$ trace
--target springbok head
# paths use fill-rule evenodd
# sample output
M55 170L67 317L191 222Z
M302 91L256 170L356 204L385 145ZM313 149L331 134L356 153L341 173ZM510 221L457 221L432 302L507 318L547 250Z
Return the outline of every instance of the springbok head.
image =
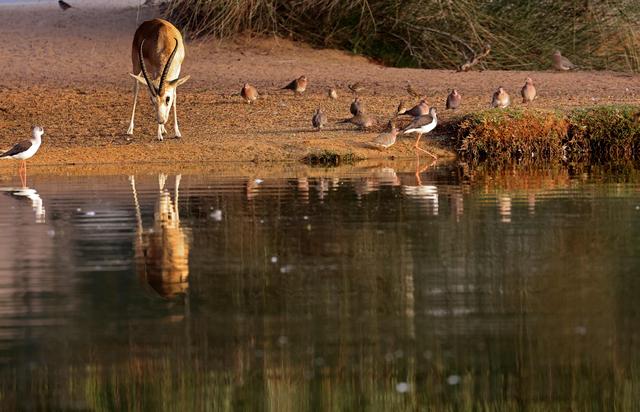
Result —
M163 125L167 122L171 107L174 103L176 87L187 81L190 77L189 75L168 81L167 76L178 47L178 40L175 38L175 46L168 59L162 71L162 73L158 82L152 81L149 77L144 61L143 54L143 45L145 40L142 41L138 50L142 73L142 76L130 73L137 81L148 87L150 94L150 100L156 110L156 116L158 124Z

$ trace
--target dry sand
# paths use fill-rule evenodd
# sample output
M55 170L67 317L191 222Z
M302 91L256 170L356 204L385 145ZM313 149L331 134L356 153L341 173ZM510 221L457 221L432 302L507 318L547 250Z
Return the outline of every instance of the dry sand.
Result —
M401 137L396 145L385 152L369 149L366 144L378 133L355 131L352 126L334 125L335 121L347 117L351 96L346 85L359 80L367 87L362 96L367 110L386 122L401 99L414 103L404 90L409 79L414 88L427 94L429 102L437 107L443 120L454 115L443 110L448 88L457 87L463 96L463 109L456 114L486 108L493 90L502 84L519 106L519 89L528 75L534 79L540 96L532 106L564 109L572 107L608 103L636 103L640 94L636 76L607 72L554 73L550 72L495 71L460 73L451 71L386 68L360 57L333 50L320 50L284 39L243 37L232 41L188 40L182 73L192 75L191 80L179 89L178 110L183 139L172 139L172 121L168 125L169 137L163 142L156 142L154 117L145 90L139 100L135 133L130 140L126 135L132 100L132 80L127 74L131 69L130 50L133 33L139 23L158 14L154 8L137 8L129 1L102 2L90 1L79 3L79 8L63 12L53 0L27 5L0 5L0 72L0 149L7 148L18 139L28 137L31 124L42 124L46 132L42 149L30 162L31 166L44 165L168 162L185 163L243 161L261 162L298 160L309 153L326 149L342 153L352 152L365 158L414 157L413 138ZM302 73L310 78L310 86L305 96L297 97L277 89ZM263 96L253 105L244 104L237 94L245 80L257 86ZM311 129L311 114L316 107L323 107L332 123L320 133ZM445 157L455 157L453 153L439 147L438 136L443 132L437 128L433 138L424 143ZM338 87L340 98L334 102L325 95L329 86ZM9 161L0 163L0 168L15 167Z

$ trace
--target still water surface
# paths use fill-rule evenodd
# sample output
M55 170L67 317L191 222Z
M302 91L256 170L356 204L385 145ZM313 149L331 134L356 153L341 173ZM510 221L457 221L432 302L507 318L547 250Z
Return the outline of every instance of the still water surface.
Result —
M263 410L268 411L351 410L637 410L640 397L640 190L635 171L624 173L509 170L484 174L459 168L437 167L417 173L378 168L347 174L320 170L316 176L238 178L190 175L153 175L90 177L31 177L29 189L3 187L0 194L0 408L86 410Z

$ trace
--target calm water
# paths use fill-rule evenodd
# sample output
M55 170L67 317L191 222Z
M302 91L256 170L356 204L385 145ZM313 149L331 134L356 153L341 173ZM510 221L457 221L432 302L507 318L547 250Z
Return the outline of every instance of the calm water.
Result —
M519 410L638 410L640 402L640 188L637 172L503 170L489 173L440 166L417 174L379 167L353 174L319 170L315 176L228 178L187 175L149 175L97 177L29 177L30 190L3 187L0 196L0 409L127 410L264 410L268 411Z

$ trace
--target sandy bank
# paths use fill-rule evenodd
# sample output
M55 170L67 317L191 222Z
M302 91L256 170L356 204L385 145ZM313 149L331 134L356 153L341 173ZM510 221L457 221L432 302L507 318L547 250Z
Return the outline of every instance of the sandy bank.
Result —
M426 92L430 102L440 109L442 119L487 107L493 90L500 85L505 86L518 106L519 89L527 75L533 77L541 96L533 106L562 109L604 103L636 103L640 94L637 77L614 73L488 72L457 73L446 71L384 68L363 58L332 50L319 50L280 39L241 39L223 42L208 40L188 41L183 73L193 76L178 92L178 110L183 136L181 140L168 139L161 143L155 141L155 127L148 100L143 94L137 115L136 130L132 140L127 140L125 134L131 109L130 46L133 33L139 22L157 15L154 9L133 7L125 1L105 5L100 2L83 2L80 8L62 12L55 3L2 7L0 39L5 46L0 51L1 70L0 83L0 148L8 147L17 139L27 136L30 125L38 123L46 127L45 144L30 165L95 164L110 163L228 161L296 161L311 151L329 150L368 158L413 157L413 137L401 138L396 146L384 153L369 149L366 144L377 132L358 132L347 126L331 125L322 132L311 131L310 116L316 107L323 107L332 122L347 117L351 96L346 88L347 83L362 81L366 87L362 97L368 110L384 121L392 114L400 100L412 101L404 90L409 79L414 88ZM310 78L311 85L305 97L297 98L276 89L303 72ZM250 81L262 91L263 97L254 105L245 105L236 95L244 81ZM463 109L455 114L444 112L444 99L450 87L457 87L463 95ZM327 99L325 92L328 86L338 86L340 98L335 101ZM428 143L433 148L442 132L436 129L435 139ZM445 157L452 157L453 153L435 148ZM0 168L14 167L10 162L0 162Z

